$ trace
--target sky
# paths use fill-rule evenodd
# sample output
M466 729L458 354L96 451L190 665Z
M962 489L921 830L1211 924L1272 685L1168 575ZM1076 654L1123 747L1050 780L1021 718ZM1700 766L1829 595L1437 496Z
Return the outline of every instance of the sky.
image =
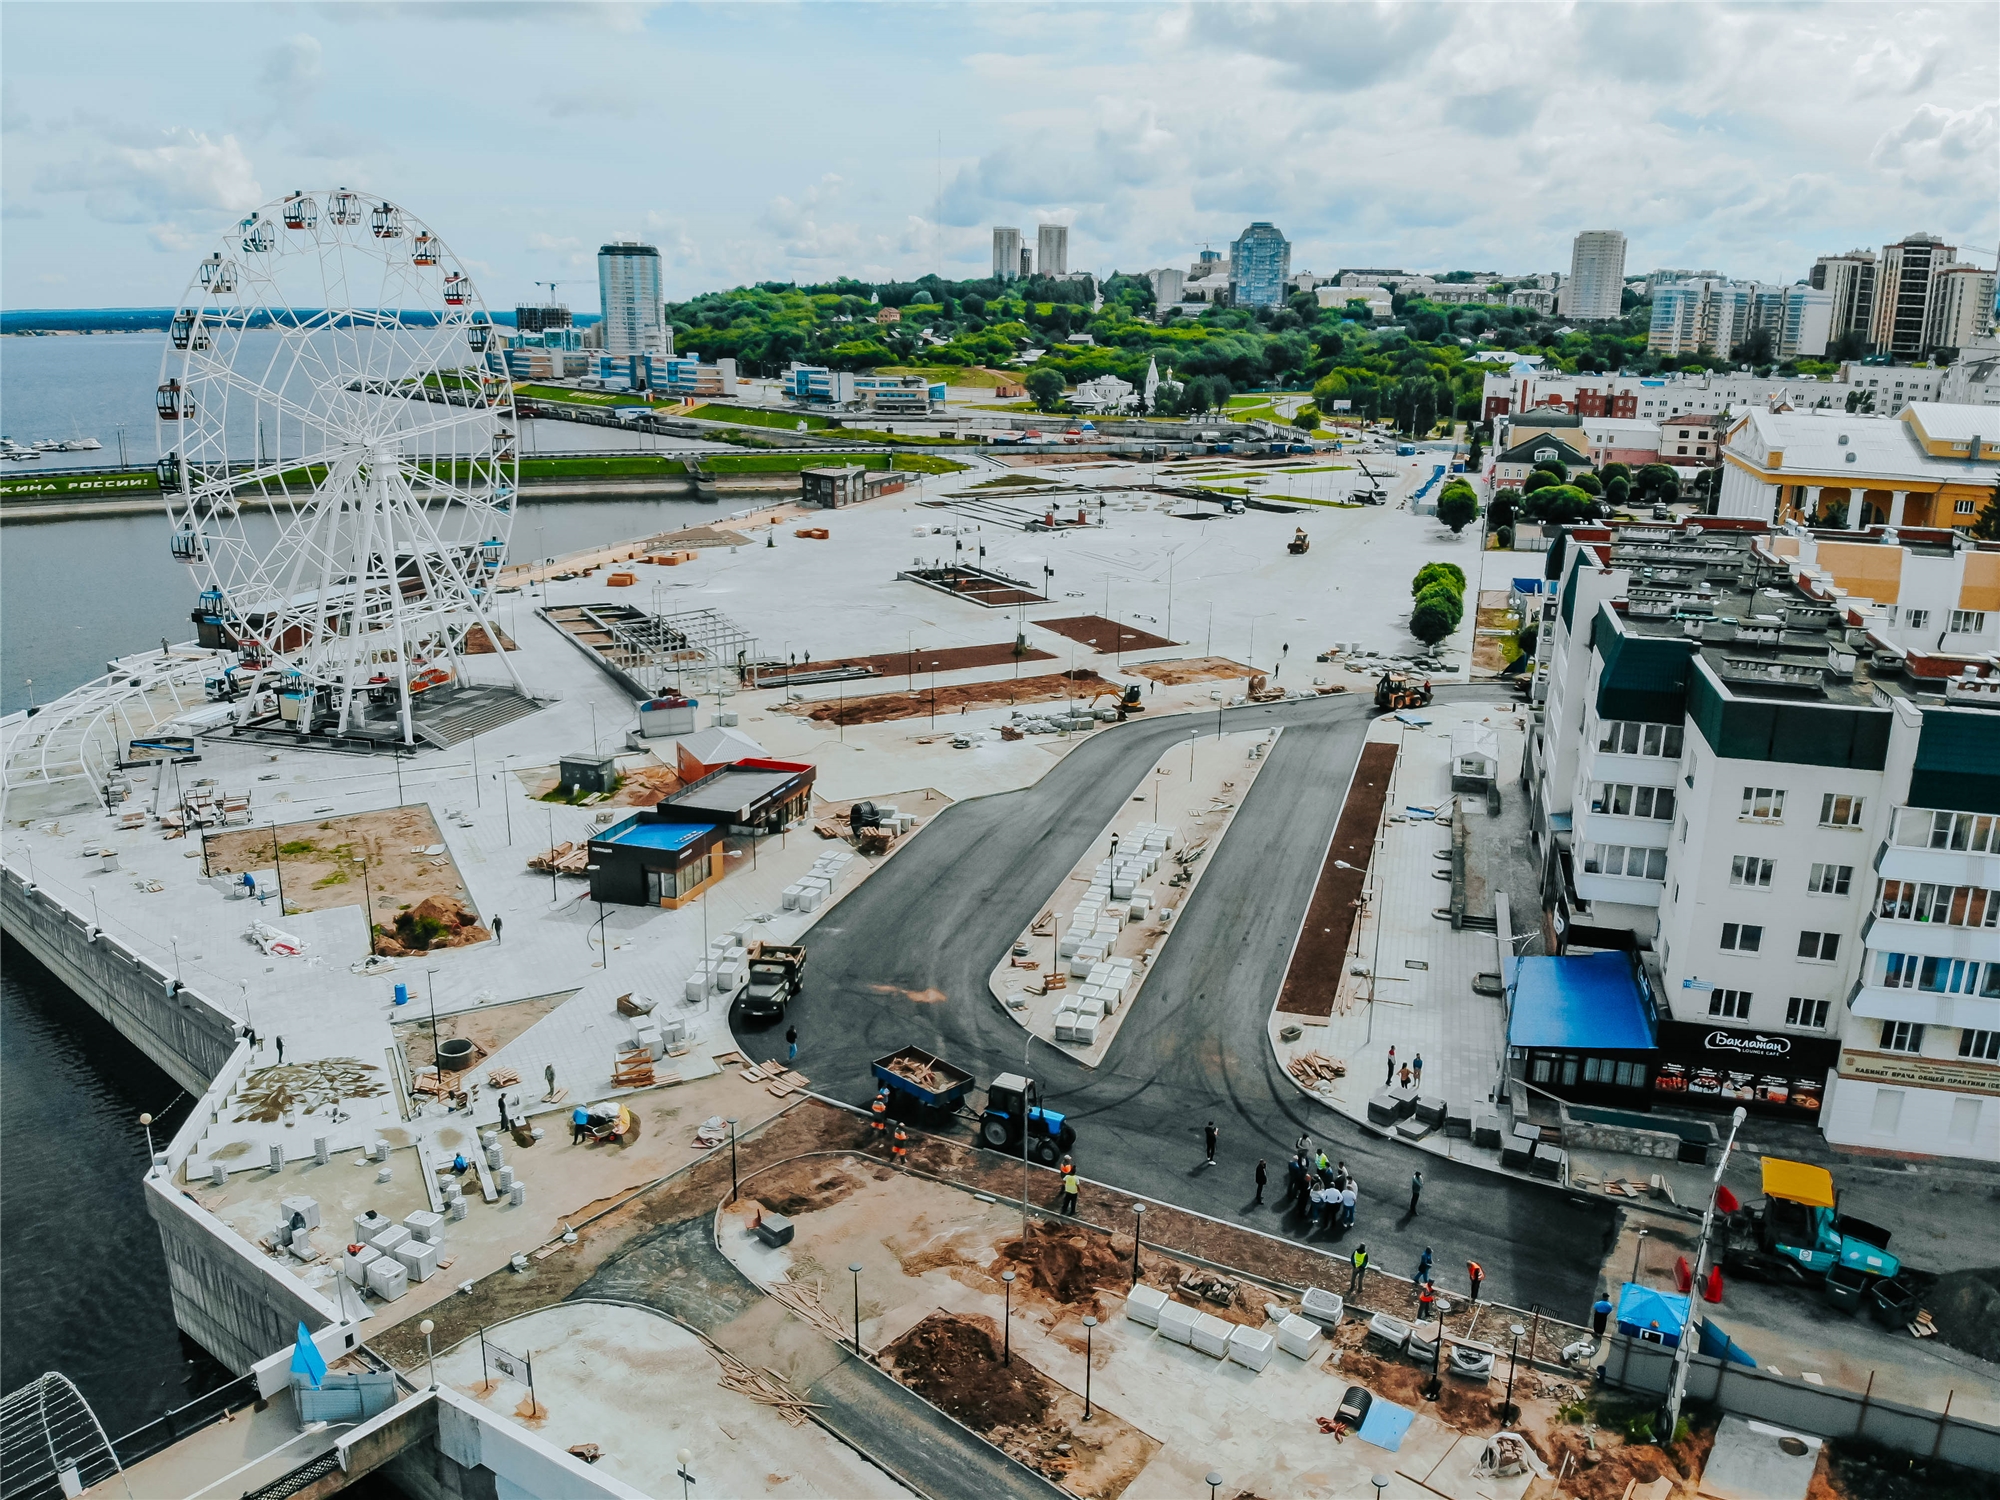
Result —
M595 247L615 237L658 244L670 298L755 281L986 275L993 225L1070 224L1070 269L1134 271L1181 264L1267 218L1293 240L1293 269L1567 270L1574 232L1615 227L1628 236L1627 274L1673 266L1783 282L1806 276L1815 257L1929 230L1989 266L2000 238L2000 7L1992 4L1032 4L601 4L597 3L49 4L7 0L0 26L0 308L151 306L177 301L197 261L239 216L290 191L342 185L400 202L442 234L494 307L535 299L539 280L580 310L595 310Z

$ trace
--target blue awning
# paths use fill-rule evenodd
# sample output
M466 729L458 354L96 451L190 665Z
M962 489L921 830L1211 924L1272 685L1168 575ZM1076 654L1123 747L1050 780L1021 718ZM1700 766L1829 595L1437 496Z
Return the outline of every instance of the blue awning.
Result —
M1508 1034L1510 1047L1604 1050L1651 1050L1656 1044L1653 1017L1629 955L1613 951L1583 955L1522 957L1516 964Z
M1627 1282L1621 1287L1616 1314L1618 1330L1629 1337L1642 1337L1671 1346L1676 1345L1688 1318L1690 1299L1686 1296L1662 1292L1634 1282Z

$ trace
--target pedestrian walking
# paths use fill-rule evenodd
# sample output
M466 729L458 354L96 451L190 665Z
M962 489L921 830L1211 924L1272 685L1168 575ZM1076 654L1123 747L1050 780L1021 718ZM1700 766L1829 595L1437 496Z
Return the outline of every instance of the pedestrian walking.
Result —
M556 1094L556 1071L552 1063L545 1066L545 1080L547 1087L546 1099L553 1100Z
M1267 1181L1267 1169L1266 1162L1260 1158L1257 1163L1255 1170L1255 1196L1252 1204L1262 1204Z
M1386 1087L1394 1081L1396 1068L1396 1051L1393 1045L1389 1049L1386 1063L1384 1086Z
M1467 1265L1471 1296L1471 1301L1475 1306L1479 1299L1480 1292L1484 1277L1483 1269L1477 1261L1468 1261Z
M788 1026L784 1036L788 1047L788 1063L796 1060L798 1052L798 1035L796 1025Z
M879 1090L871 1105L871 1112L875 1137L878 1142L886 1138L887 1124L888 1091L886 1087Z
M1421 1171L1417 1171L1412 1175L1409 1211L1411 1216L1415 1216L1418 1211L1423 1182Z
M1412 1060L1412 1068L1415 1082L1420 1088L1423 1068L1423 1058L1419 1051Z
M1340 1194L1342 1206L1343 1223L1345 1227L1353 1227L1356 1219L1358 1192L1351 1178Z
M1608 1321L1613 1310L1613 1305L1606 1297L1600 1296L1592 1307L1592 1324L1594 1336L1601 1340L1604 1336Z
M1362 1290L1368 1262L1368 1254L1366 1244L1358 1245L1351 1257L1351 1276L1348 1291L1349 1297L1358 1297Z
M572 1126L572 1144L582 1143L588 1137L588 1112L584 1106L580 1105L573 1109L571 1120Z
M1399 1081L1402 1088L1409 1089L1412 1084L1412 1071L1406 1063L1401 1069Z
M509 1117L508 1100L504 1092L499 1095L499 1127L502 1132L511 1131L512 1125Z
M899 1166L907 1165L908 1137L904 1126L899 1122L895 1129L892 1140L891 1152L894 1163Z
M284 1061L284 1042L282 1036L274 1037L278 1065L282 1066Z
M1431 1322L1434 1315L1435 1295L1433 1286L1429 1283L1422 1283L1418 1289L1419 1324Z
M1062 1181L1062 1191L1060 1212L1067 1216L1076 1216L1078 1212L1080 1189L1080 1180L1073 1169L1066 1169Z
M1313 1143L1309 1135L1301 1133L1295 1148L1296 1154L1309 1162L1313 1156Z
M1216 1152L1218 1141L1218 1131L1213 1121L1209 1121L1205 1127L1204 1136L1206 1155L1206 1165L1214 1165L1216 1160Z
M503 921L502 917L496 914L493 920L492 927L494 937L497 943L501 941L501 937L503 925Z
M1428 1285L1434 1281L1432 1268L1434 1261L1432 1249L1427 1246L1421 1255L1413 1282Z

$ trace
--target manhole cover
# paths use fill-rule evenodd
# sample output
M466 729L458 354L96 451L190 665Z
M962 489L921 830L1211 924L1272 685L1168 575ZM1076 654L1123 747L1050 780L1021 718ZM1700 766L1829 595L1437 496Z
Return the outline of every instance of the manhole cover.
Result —
M1780 1439L1778 1445L1783 1452L1794 1457L1805 1456L1808 1451L1806 1443L1797 1437L1788 1435Z

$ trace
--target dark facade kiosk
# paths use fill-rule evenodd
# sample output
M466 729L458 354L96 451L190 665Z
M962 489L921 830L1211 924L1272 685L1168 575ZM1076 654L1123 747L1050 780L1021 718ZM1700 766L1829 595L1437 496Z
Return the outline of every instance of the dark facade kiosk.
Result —
M694 899L724 875L724 841L732 830L754 836L780 831L808 811L815 769L807 764L750 759L726 766L677 791L660 803L592 836L588 843L592 899L608 903L676 908Z

